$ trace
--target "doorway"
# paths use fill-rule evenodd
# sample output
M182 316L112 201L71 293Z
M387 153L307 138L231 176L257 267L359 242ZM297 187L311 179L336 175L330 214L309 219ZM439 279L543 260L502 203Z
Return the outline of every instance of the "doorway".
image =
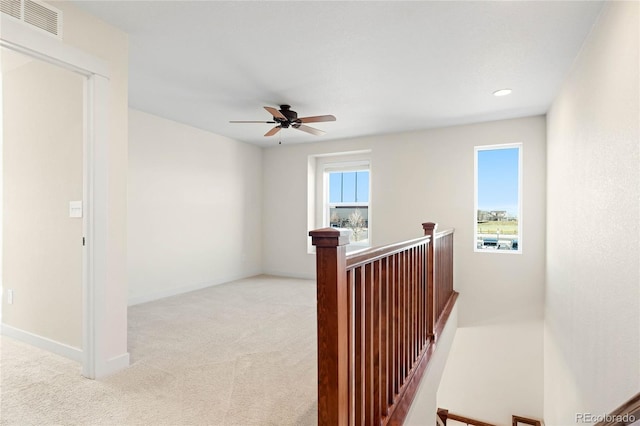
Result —
M84 88L86 77L70 70L3 47L0 51L2 82L2 283L3 290L2 311L3 332L75 360L82 361L83 337L83 193Z
M121 264L119 253L110 251L110 245L113 239L109 231L110 220L109 211L109 184L111 163L109 159L110 99L111 89L109 64L94 56L64 43L33 31L19 22L9 19L0 19L2 24L0 35L0 46L66 69L82 76L84 82L83 117L83 139L84 165L83 172L84 192L82 198L84 202L82 218L85 242L83 250L82 307L82 375L89 378L102 377L127 367L129 363L129 353L122 350L122 344L126 342L126 299L121 298L122 287L120 282L110 282L110 273ZM53 348L45 348L51 350L65 347L49 339L36 339L35 344L42 347L52 342Z

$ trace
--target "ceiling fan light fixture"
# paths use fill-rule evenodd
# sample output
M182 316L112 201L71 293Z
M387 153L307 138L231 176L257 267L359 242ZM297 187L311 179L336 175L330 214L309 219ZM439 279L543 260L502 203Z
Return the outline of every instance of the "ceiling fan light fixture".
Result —
M493 92L493 95L497 97L506 96L512 93L512 89L506 88L502 89L500 89Z

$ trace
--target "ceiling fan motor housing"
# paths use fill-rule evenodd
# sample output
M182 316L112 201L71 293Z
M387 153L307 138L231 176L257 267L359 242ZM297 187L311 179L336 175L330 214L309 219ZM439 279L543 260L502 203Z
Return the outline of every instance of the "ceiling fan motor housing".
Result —
M283 128L287 128L291 125L300 124L296 123L297 119L297 112L290 109L290 105L280 105L280 111L287 119L286 121L278 117L274 117L274 120L280 123Z

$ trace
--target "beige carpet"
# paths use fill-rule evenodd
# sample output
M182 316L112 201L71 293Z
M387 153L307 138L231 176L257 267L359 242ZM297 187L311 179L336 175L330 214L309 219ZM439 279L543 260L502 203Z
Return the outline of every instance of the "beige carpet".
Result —
M132 367L98 382L80 377L80 367L77 363L3 336L0 348L1 389L0 420L1 425L248 425L317 425L315 298L315 282L262 276L221 285L129 308L129 347Z

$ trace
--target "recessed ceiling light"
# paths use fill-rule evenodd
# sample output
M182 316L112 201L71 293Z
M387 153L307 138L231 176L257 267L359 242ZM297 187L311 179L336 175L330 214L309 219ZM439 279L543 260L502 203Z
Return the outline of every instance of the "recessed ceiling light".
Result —
M508 95L512 93L512 90L510 89L501 89L494 92L493 93L494 96L504 96Z

